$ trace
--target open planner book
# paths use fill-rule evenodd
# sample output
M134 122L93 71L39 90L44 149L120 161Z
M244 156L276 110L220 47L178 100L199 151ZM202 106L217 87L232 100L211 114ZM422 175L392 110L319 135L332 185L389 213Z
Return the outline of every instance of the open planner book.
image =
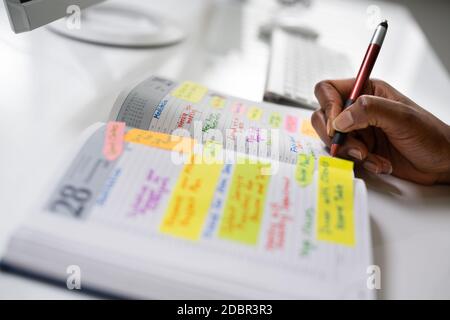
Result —
M352 162L330 158L311 126L308 111L273 104L253 102L220 94L193 82L178 83L157 77L152 77L120 95L107 122L94 124L84 131L79 142L26 220L12 236L2 262L3 269L39 277L66 285L77 284L83 290L90 290L117 297L171 299L198 299L235 298L249 299L344 298L369 299L375 296L367 286L367 269L372 263L371 243L366 191L363 181L354 178Z

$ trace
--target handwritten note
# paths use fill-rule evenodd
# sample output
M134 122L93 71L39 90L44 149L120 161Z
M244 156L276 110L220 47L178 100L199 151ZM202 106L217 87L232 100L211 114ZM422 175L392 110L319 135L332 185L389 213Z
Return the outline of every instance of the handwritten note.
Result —
M194 109L191 105L189 105L185 107L183 111L179 117L177 122L177 126L178 128L182 128L186 126L189 126L195 118L196 114L197 114L198 110Z
M220 113L210 113L204 121L202 129L202 132L206 132L211 129L215 129L217 128L222 114Z
M302 134L315 138L319 138L319 137L312 125L310 120L308 119L304 119L302 122L300 131L301 131Z
M226 204L227 189L231 179L233 170L233 164L225 164L222 170L221 176L217 185L214 196L206 222L203 231L203 238L211 238L217 232L224 205Z
M293 216L290 214L292 205L291 194L292 182L290 177L286 176L282 178L282 185L278 188L280 192L276 191L274 195L271 195L272 200L269 204L269 214L267 218L266 230L267 234L264 246L265 250L273 252L286 250L288 238L286 235L290 233L289 230L294 220Z
M303 225L301 229L302 233L302 239L301 243L300 256L305 257L310 256L312 252L316 250L317 247L313 238L314 236L313 220L314 220L314 208L307 208L304 213L304 220Z
M104 145L102 150L103 154L108 161L113 161L117 159L121 155L123 151L124 140L125 128L126 126L124 122L108 122L106 126Z
M224 211L219 230L219 238L240 242L251 245L257 245L266 199L266 195L270 179L270 175L262 175L263 169L269 170L270 164L260 163L238 163L235 167Z
M297 117L289 115L285 118L285 130L289 132L290 133L295 133L297 130L298 121Z
M201 101L207 92L208 91L207 87L201 85L194 82L189 81L185 81L178 87L172 92L172 95L177 98L185 100L192 103L197 103Z
M125 141L128 142L140 144L156 148L164 149L179 152L185 153L189 153L193 151L195 140L187 137L183 137L156 132L138 129L130 129L126 134L124 138Z
M295 174L295 178L298 184L302 187L308 186L312 181L313 177L315 160L313 155L302 154L298 154Z
M277 112L272 112L269 118L269 125L273 128L279 128L281 126L282 122L282 116Z
M224 153L223 146L221 143L214 141L208 140L203 144L202 157L200 161L201 161L206 164L218 163L222 163L223 165L224 159ZM199 156L195 159L198 160Z
M257 107L252 107L248 109L247 115L248 119L254 121L259 121L261 118L263 113L262 109L261 109Z
M321 156L319 160L318 185L317 216L316 234L318 240L351 246L355 246L355 233L353 203L353 162L336 158Z
M184 166L170 199L168 207L164 215L163 220L160 226L160 232L182 238L192 240L199 240L209 209L211 205L214 193L223 165L219 164L192 163Z
M154 169L150 169L134 200L130 211L129 216L134 217L145 215L153 212L161 205L162 199L170 193L168 186L171 177L161 175Z

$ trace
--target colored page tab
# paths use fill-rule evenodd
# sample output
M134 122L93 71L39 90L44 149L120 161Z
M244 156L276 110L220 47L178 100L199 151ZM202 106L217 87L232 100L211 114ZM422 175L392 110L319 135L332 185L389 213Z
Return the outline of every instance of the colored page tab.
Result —
M282 122L282 116L277 112L272 112L269 118L269 125L273 128L279 128L281 126Z
M301 154L299 154L297 160L295 176L297 183L302 187L308 186L312 181L313 177L315 160L313 155Z
M160 228L160 232L173 236L191 240L199 240L213 197L223 165L219 164L192 163L185 165L179 177L175 188L173 192L167 209L164 215Z
M224 97L216 95L215 95L211 98L210 103L210 105L214 108L218 109L222 109L225 105L226 99Z
M295 133L297 130L298 121L297 117L289 115L285 118L285 130L289 132L290 133Z
M105 135L104 145L102 150L103 154L108 161L113 161L117 159L121 155L123 151L124 140L125 128L126 126L124 122L108 122L106 126Z
M304 119L302 122L300 132L305 135L308 136L315 138L319 138L319 137L312 125L310 120L308 119Z
M195 140L187 137L183 137L156 132L138 129L131 129L125 134L124 140L127 142L135 143L157 148L180 152L187 153L192 152L193 148L194 148Z
M355 231L353 205L353 162L345 160L323 156L319 158L318 194L317 211L316 210L317 220L316 231L318 240L351 246L355 246Z
M201 101L207 92L208 91L207 87L201 85L194 82L189 81L185 81L178 87L172 92L172 96L181 99L188 101L192 103L197 103Z
M245 105L241 104L243 103L238 102L234 104L233 105L231 109L234 114L244 114L246 109Z
M270 170L270 164L258 163L238 163L235 167L232 180L219 230L219 238L236 241L252 245L256 245L257 243L263 217L264 208L266 200L266 195L270 179L270 175L263 175L264 170Z
M248 119L253 121L257 121L261 118L263 113L262 109L261 109L257 107L252 107L248 109L247 115Z

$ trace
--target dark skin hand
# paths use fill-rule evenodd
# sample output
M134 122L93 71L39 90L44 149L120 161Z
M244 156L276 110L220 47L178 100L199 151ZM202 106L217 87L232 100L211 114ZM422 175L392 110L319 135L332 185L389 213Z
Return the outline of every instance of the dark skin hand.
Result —
M329 147L335 131L348 132L346 142L339 150L338 157L350 159L361 164L367 170L376 174L391 174L400 178L421 184L428 185L440 183L450 184L450 127L389 85L381 80L369 80L365 87L363 95L358 98L355 103L342 112L342 106L352 89L354 79L322 81L316 85L315 94L321 107L312 116L312 124L323 142Z

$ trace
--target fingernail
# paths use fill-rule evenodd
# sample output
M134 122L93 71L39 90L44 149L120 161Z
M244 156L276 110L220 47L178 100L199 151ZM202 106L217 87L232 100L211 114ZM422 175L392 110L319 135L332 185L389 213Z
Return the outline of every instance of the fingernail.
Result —
M362 153L357 149L351 149L348 151L348 155L356 159L361 160L362 160Z
M334 128L332 126L332 120L331 122L329 118L327 121L327 134L330 138L331 137L334 135Z
M334 120L333 125L334 128L339 131L343 131L352 126L354 122L351 112L347 111L347 112L344 111Z
M386 172L387 175L391 175L393 171L393 169L392 165L388 164L388 170Z
M374 163L370 161L366 161L363 163L363 167L367 170L374 173L379 174L380 172L380 171L377 165Z
M388 175L392 174L393 170L393 169L392 165L388 162L384 162L383 165L383 173Z

